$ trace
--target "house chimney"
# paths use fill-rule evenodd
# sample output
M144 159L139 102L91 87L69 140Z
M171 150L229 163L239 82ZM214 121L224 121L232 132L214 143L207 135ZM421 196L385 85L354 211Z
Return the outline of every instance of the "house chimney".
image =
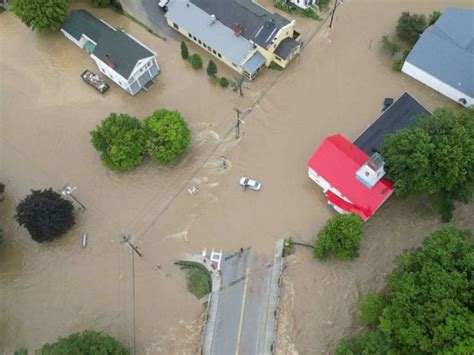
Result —
M115 65L112 60L112 58L107 54L105 55L106 59L106 64L113 69L115 69Z
M236 37L240 37L241 33L241 28L240 23L235 23L234 26L234 34Z

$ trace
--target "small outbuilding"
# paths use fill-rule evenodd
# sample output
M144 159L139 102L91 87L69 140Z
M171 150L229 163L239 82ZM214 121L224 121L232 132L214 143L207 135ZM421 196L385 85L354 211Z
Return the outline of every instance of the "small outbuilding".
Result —
M474 105L474 9L448 8L436 22L425 30L407 57L401 71L460 104L466 107Z
M156 53L125 31L115 28L106 22L95 17L85 10L73 10L66 19L61 30L66 37L88 53L102 73L130 94L135 95L142 89L146 91L154 84L154 79L161 71L156 59Z

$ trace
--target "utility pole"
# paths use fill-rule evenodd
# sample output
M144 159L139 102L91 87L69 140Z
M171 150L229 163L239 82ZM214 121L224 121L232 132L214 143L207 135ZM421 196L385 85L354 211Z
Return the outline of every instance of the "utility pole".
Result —
M71 193L77 188L76 186L72 186L68 184L66 184L61 190L61 194L64 196L68 196L72 198L75 202L81 206L81 208L85 210L87 208Z
M141 257L143 256L141 252L139 251L138 247L137 247L130 242L130 237L132 237L128 234L122 236L121 244L127 243L132 249L135 253Z
M240 116L241 112L240 109L236 108L233 109L236 111L237 116L236 129L236 133L235 137L237 140L240 136L240 122L241 124Z
M337 6L338 2L338 0L335 0L334 4L334 8L332 13L330 22L329 27L330 28L332 28L333 21Z

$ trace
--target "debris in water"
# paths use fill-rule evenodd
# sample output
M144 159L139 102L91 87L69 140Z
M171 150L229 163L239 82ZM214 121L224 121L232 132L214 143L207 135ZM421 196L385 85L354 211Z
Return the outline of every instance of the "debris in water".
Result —
M195 185L191 186L188 190L188 192L190 195L194 195L198 193L199 192L199 188L196 186Z
M86 232L83 232L82 236L81 237L81 246L82 248L86 248L87 244L87 242L88 236Z

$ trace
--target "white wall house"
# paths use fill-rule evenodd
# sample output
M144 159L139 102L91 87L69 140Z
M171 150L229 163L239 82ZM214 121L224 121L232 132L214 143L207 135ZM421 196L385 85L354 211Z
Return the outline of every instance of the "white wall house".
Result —
M61 30L65 36L79 47L89 53L91 58L102 73L130 94L134 95L142 89L146 91L154 84L154 78L160 73L160 68L156 59L156 53L132 36L124 31L116 29L104 21L96 18L88 12L84 10L73 10L67 18Z
M316 11L317 7L318 0L290 0L290 2L294 4L300 8L305 10L310 8Z
M474 9L468 9L448 8L442 15L435 24L426 29L406 59L401 71L412 77L463 106L468 107L474 104Z

